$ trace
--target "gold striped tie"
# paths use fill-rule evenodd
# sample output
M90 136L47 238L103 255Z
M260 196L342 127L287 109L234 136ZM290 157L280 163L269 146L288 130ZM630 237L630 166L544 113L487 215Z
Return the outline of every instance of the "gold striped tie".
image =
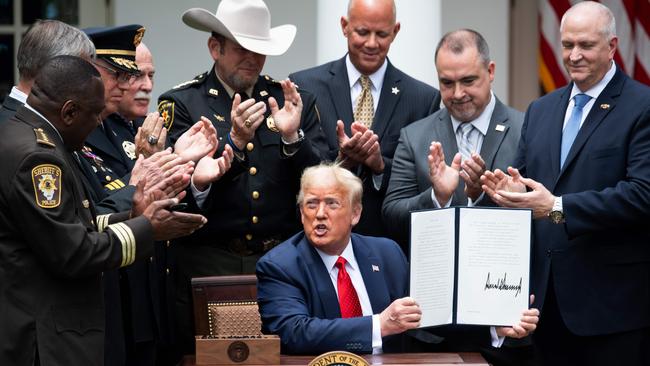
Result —
M360 83L362 87L362 91L357 98L355 102L356 108L354 113L354 117L355 121L362 123L369 128L371 128L374 116L374 106L373 97L371 91L371 81L368 76L362 75L359 79Z

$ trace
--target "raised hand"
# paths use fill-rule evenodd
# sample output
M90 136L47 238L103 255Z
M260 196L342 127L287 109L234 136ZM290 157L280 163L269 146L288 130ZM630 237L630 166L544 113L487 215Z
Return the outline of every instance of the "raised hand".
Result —
M236 93L233 99L233 102L231 110L231 127L230 136L232 141L238 149L243 150L246 143L247 143L253 139L255 132L264 119L264 114L266 111L266 104L261 101L256 103L254 99L252 98L242 102L240 93Z
M192 161L196 163L205 156L213 156L218 147L217 131L209 120L205 117L201 116L201 120L197 122L189 129L179 137L174 146L174 152L180 156L183 161Z
M280 109L278 104L274 97L270 97L268 100L269 106L271 110L271 114L277 127L281 134L283 139L288 142L292 142L298 140L298 131L300 127L300 123L303 104L300 96L295 85L288 78L280 82L283 90L284 98L284 106Z
M199 191L203 191L207 188L209 184L218 180L230 169L234 155L232 148L228 145L226 145L222 154L222 156L216 159L211 156L206 156L199 160L192 177L192 181L194 185Z
M445 162L445 158L442 146L439 142L433 141L430 146L430 151L428 156L429 170L430 168L429 176L436 199L443 208L451 198L456 188L458 187L461 162L461 154L457 153L454 157L450 167Z
M144 121L142 126L138 128L138 130L134 140L136 156L143 155L149 157L155 153L163 150L165 146L167 134L167 130L164 126L164 119L160 116L158 112L154 112L148 114Z
M463 180L465 184L465 194L474 201L477 200L483 191L481 186L480 177L484 173L486 168L485 163L481 156L476 153L472 153L471 158L462 161L461 166L460 176Z

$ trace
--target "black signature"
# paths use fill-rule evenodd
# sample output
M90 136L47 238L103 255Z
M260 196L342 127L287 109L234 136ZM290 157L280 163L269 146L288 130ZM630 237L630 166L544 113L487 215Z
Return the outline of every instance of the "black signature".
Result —
M517 285L507 283L507 273L504 273L504 277L496 279L496 283L490 283L490 272L488 272L486 281L484 291L491 289L495 289L501 291L515 291L515 298L521 293L522 287L522 279L521 276Z

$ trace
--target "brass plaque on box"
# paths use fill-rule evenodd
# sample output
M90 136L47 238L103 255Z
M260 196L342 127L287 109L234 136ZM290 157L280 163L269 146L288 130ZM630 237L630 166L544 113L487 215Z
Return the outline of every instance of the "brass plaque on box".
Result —
M255 336L196 336L196 365L267 365L280 363L280 341L279 337L270 335L259 335Z

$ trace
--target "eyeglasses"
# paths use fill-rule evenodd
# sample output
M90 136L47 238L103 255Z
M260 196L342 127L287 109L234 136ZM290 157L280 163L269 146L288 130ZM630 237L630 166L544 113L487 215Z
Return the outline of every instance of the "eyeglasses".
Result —
M93 64L104 69L109 72L114 79L120 84L126 84L124 83L132 84L139 75L137 74L133 74L122 71L119 71L99 63L94 62Z

